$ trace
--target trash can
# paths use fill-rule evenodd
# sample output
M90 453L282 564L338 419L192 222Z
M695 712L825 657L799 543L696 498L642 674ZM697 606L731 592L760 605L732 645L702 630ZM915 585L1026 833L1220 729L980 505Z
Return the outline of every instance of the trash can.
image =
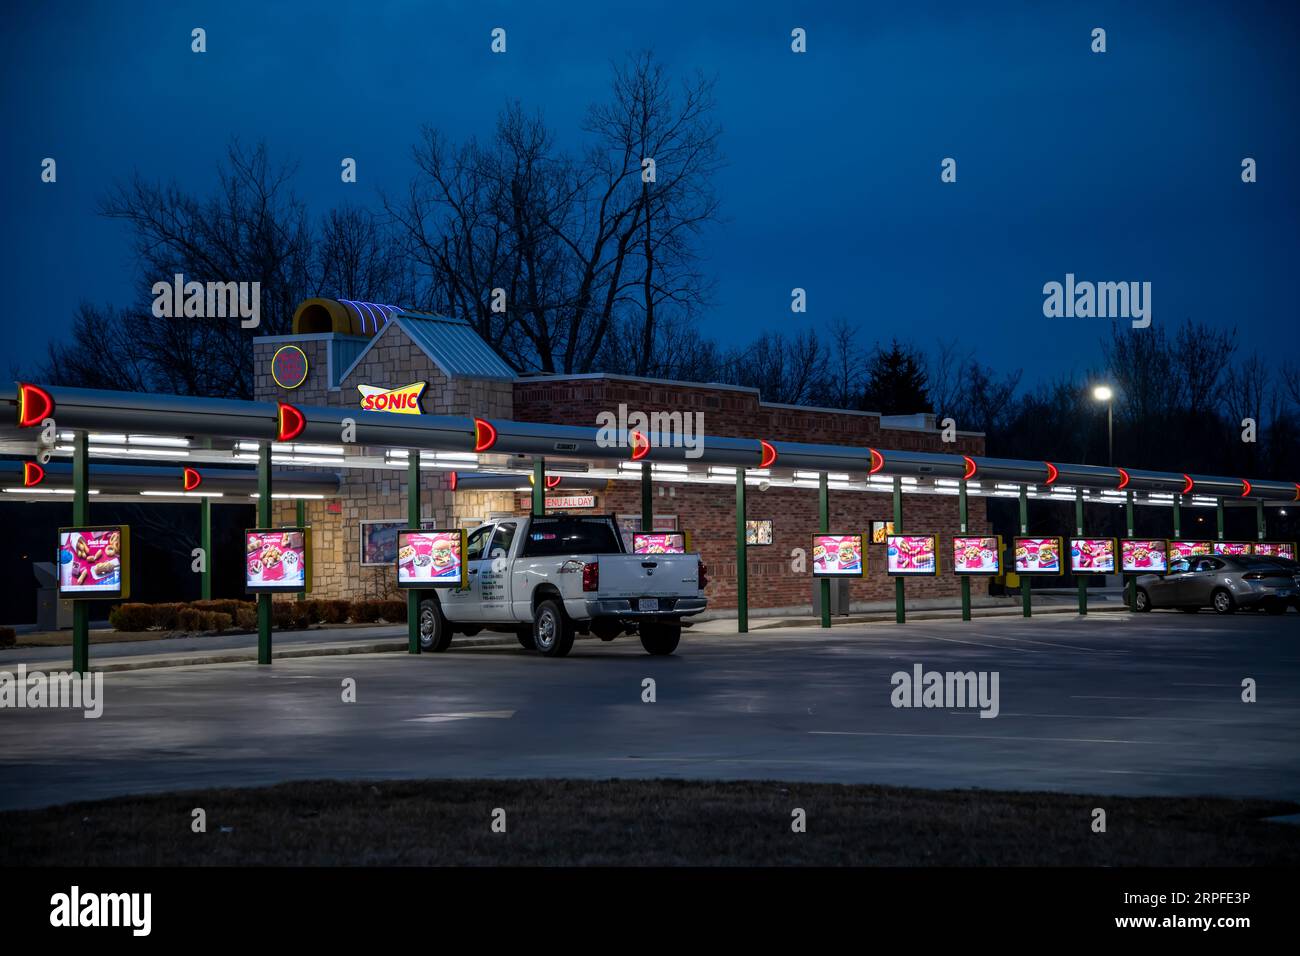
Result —
M71 629L73 620L72 602L58 599L57 573L53 562L32 562L33 573L38 585L37 600L37 629L43 630Z
M832 616L838 615L843 616L849 614L849 580L845 579L829 579L830 611ZM812 584L812 603L814 616L821 616L821 585L822 579L814 578Z

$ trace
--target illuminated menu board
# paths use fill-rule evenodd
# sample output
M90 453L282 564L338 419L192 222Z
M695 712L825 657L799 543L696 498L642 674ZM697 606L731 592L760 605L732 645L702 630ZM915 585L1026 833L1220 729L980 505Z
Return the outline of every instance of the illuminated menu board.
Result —
M938 571L938 539L936 535L920 535L892 534L886 536L887 574L895 576L935 576Z
M1115 538L1070 538L1071 558L1071 573L1115 573L1117 548Z
M1024 537L1018 536L1013 538L1013 554L1016 573L1020 575L1061 575L1063 571L1062 559L1063 541L1062 537Z
M309 563L310 559L309 536L304 528L283 529L252 529L245 532L246 545L245 586L249 593L294 593L310 590Z
M1001 573L1002 542L999 536L957 536L952 539L953 543L953 573L961 575L997 575Z
M865 550L863 544L863 534L818 534L813 536L813 577L862 577L865 570Z
M466 533L465 529L431 530L404 530L399 533L397 565L399 587L408 588L433 587L463 587L467 580L467 570L464 558L466 550Z
M130 533L127 525L59 529L58 535L57 564L59 597L65 599L81 599L128 598L130 589L129 558Z
M1164 539L1147 539L1125 538L1121 540L1121 569L1123 573L1148 574L1164 574L1168 571L1167 556L1168 542Z

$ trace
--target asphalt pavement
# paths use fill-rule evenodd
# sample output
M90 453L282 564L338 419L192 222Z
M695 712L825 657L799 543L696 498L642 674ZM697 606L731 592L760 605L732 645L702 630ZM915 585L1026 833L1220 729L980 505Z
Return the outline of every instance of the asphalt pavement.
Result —
M771 629L746 635L687 633L676 656L652 659L634 640L579 641L567 659L548 660L514 646L476 647L438 655L364 654L279 660L269 667L243 663L105 673L104 716L90 721L74 710L0 709L0 807L28 807L130 793L325 778L522 777L771 779L1158 795L1206 794L1300 799L1300 616L1155 613L956 620ZM998 674L998 717L982 719L976 707L894 707L893 673L928 670ZM1255 682L1257 702L1242 702L1242 680ZM654 679L655 703L642 701L646 678ZM343 701L347 682L355 680L355 703Z

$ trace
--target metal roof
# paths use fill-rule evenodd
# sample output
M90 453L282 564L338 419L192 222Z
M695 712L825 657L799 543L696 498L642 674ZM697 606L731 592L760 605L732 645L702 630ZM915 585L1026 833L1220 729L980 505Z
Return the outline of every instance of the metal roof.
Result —
M480 336L469 321L459 318L407 312L401 312L391 316L388 324L395 324L448 378L475 378L510 381L516 379L516 373ZM341 377L340 382L358 365L381 337L376 334L369 344L356 357Z

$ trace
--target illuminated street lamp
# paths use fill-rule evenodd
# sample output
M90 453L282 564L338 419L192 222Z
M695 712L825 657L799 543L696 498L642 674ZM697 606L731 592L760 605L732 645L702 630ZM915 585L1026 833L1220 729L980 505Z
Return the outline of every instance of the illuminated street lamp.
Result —
M1108 443L1108 466L1113 466L1113 400L1114 394L1112 388L1107 385L1098 385L1092 390L1093 399L1107 403Z

